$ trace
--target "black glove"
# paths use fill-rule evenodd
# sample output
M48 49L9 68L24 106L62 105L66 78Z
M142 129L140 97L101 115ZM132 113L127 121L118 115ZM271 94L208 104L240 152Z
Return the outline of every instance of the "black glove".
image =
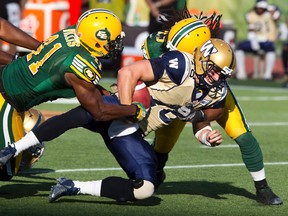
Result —
M195 110L192 104L186 104L188 105L179 106L175 106L174 109L174 113L177 117L179 119L183 121L194 123L196 122L203 121L206 119L205 113L201 110Z

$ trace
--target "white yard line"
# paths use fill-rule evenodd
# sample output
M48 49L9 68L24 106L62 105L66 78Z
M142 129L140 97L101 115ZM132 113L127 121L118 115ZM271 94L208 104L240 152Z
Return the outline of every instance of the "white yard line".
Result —
M205 168L225 167L233 167L246 166L242 163L237 163L233 164L213 164L185 165L169 166L165 166L165 169L186 169ZM71 169L51 170L47 171L47 173L53 173L51 172L58 173L77 172L91 172L108 171L112 171L123 170L120 168L116 168L113 167L109 168L95 168ZM29 174L46 173L46 171L41 170L37 170L37 168L33 169L21 172L21 174ZM288 165L288 162L267 162L266 161L265 166L273 166L278 165L276 166L283 165Z

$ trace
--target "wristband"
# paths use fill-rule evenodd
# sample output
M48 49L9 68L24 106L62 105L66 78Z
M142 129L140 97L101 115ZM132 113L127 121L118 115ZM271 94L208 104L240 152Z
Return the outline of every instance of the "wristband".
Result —
M211 126L207 126L203 128L196 132L195 137L204 145L211 147L211 143L207 140L207 136L210 131L212 131L212 130ZM210 130L201 135L201 137L199 137L200 135L204 130Z

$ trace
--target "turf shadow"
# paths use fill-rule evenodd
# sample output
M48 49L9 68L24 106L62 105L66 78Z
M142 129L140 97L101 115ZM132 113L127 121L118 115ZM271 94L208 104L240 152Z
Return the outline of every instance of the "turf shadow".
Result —
M231 182L219 182L199 181L182 181L178 182L166 182L162 184L156 192L156 196L158 193L159 195L164 194L181 194L200 195L211 198L216 199L228 199L224 196L228 194L233 194L239 196L247 197L247 198L255 200L256 196L245 189L233 186Z

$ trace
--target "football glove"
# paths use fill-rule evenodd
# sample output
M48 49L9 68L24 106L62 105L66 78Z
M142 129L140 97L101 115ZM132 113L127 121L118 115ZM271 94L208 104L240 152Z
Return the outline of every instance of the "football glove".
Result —
M137 113L133 116L133 120L136 121L140 121L144 119L146 117L147 111L142 103L138 102L133 102L131 103L137 107L136 112Z
M201 121L204 121L206 118L205 113L201 110L195 110L192 104L186 104L188 105L180 106L175 106L174 109L174 113L177 117L180 120L193 123Z

